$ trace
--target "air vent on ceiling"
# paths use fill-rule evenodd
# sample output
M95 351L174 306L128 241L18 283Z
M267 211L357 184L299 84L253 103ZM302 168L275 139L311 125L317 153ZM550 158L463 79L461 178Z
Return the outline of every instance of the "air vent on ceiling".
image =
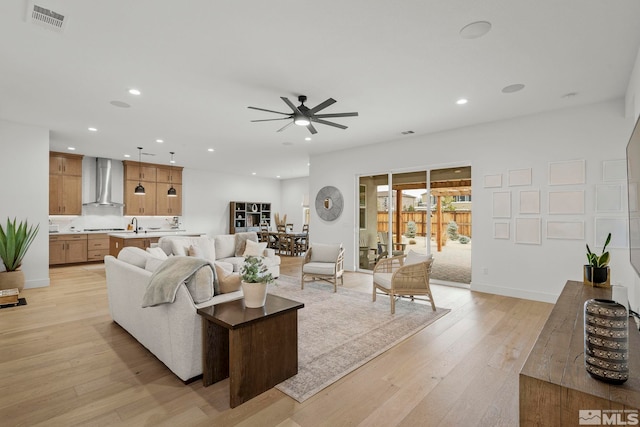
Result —
M407 135L415 133L415 132L411 130L406 130L408 131L402 131L401 134L403 135Z
M29 1L27 12L27 20L35 24L37 24L45 28L58 32L63 32L67 23L68 19L62 14L30 2Z

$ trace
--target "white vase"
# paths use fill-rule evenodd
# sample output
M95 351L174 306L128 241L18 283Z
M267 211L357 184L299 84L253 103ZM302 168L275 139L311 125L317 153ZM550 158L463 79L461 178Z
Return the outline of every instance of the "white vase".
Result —
M241 284L244 296L245 306L248 308L258 308L264 306L266 301L267 289L267 283L249 283L242 281Z

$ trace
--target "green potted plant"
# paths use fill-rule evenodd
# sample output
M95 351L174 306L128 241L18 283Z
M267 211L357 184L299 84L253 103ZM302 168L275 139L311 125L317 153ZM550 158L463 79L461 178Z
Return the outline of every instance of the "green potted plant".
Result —
M17 224L15 217L12 223L7 217L7 223L4 229L0 223L0 258L4 265L6 271L0 273L0 289L8 289L17 288L20 292L24 288L25 280L23 271L19 269L29 247L33 241L39 230L39 225L33 226L29 226L26 220Z
M598 255L592 252L587 243L586 247L587 251L586 255L588 262L584 267L584 283L590 285L600 287L605 287L609 286L610 282L609 268L608 266L610 259L610 254L606 250L607 247L611 240L611 233L609 233L603 247L601 255Z
M244 294L245 306L249 308L258 308L264 306L266 299L267 285L275 282L271 273L268 272L268 268L264 265L262 257L246 256L241 269L241 286Z

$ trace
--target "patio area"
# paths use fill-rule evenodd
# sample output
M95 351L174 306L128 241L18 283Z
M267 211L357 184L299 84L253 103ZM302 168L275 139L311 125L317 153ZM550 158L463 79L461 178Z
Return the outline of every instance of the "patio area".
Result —
M457 241L449 240L448 239L441 252L437 252L437 246L435 241L431 240L431 249L434 259L431 276L431 280L439 280L445 282L451 282L469 285L471 281L471 259L472 241L466 244L462 244ZM411 239L403 238L403 240L407 245L407 250L413 250L420 253L427 253L425 242L425 237L416 237ZM409 241L415 241L415 244L409 244Z

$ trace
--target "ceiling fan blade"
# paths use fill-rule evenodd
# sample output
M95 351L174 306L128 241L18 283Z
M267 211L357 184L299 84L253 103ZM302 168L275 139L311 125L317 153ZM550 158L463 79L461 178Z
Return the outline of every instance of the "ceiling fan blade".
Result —
M313 117L310 119L315 122L331 126L336 127L342 129L347 129L348 127L343 125L331 122Z
M250 106L246 108L268 112L280 114L285 115L290 115L290 113L285 113L272 110L271 110L260 108Z
M328 99L309 110L310 113L313 114L335 103L337 101L332 98Z
M311 134L316 134L317 132L317 131L313 126L311 123L310 124L306 126L308 130L309 130Z
M294 122L292 120L291 122L287 124L278 130L276 131L279 132L280 132L284 130L290 126L293 125Z
M264 122L269 121L284 120L288 120L291 118L289 117L284 117L284 118L266 119L255 120L251 120L251 122Z
M315 117L320 118L342 117L351 117L358 116L358 112L351 112L347 113L337 113L323 114L315 115Z
M281 98L294 112L295 113L299 115L303 115L299 109L287 98L285 97L281 97Z

